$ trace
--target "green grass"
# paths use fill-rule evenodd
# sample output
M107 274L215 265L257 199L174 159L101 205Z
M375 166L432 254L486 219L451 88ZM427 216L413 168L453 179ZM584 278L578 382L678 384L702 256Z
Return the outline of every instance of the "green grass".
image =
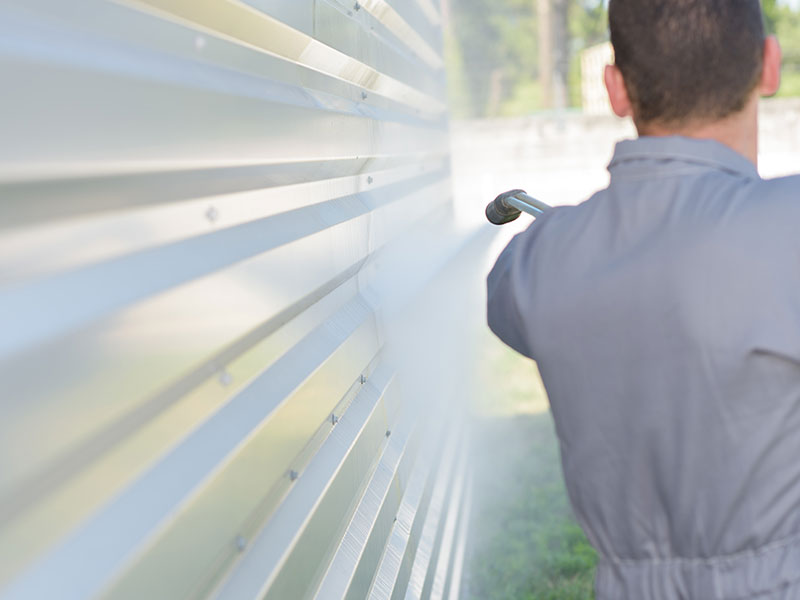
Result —
M542 411L543 390L533 363L497 347L493 341L487 344L488 363L495 381L493 389L486 392L476 409L478 416L474 461L475 485L475 509L472 516L472 538L465 597L478 600L584 600L593 598L593 579L597 557L571 513L561 471L557 441L550 414Z

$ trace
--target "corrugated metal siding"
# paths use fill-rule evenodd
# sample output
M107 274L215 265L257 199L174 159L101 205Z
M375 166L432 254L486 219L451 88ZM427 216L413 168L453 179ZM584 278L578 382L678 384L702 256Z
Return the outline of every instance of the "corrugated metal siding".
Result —
M464 442L452 404L458 385L455 366L444 367L460 325L448 300L458 283L447 277L464 243L451 224L448 141L438 1L434 0L129 0L14 0L0 3L0 422L0 598L366 598L443 598L452 577L465 468L459 450Z

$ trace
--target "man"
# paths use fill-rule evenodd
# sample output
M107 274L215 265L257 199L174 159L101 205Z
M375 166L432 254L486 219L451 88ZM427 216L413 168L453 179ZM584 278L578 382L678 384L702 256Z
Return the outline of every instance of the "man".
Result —
M775 94L779 84L780 50L775 39L765 37L758 0L610 0L609 14L616 64L607 68L605 79L614 113L633 118L641 137L620 143L610 165L611 185L577 207L555 208L512 241L489 276L489 324L511 347L536 360L549 395L560 444L565 479L574 511L600 556L596 582L597 600L750 599L800 599L800 177L763 181L756 172L758 96Z

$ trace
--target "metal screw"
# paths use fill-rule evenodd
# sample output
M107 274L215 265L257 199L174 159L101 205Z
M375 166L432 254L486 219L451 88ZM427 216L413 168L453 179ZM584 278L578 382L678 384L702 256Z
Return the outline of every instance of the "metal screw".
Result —
M290 470L289 475L290 480L293 481L297 480L299 476L298 472L294 470Z
M361 8L361 4L360 6L359 2L355 2L354 9L355 11L359 11Z
M221 385L226 387L232 382L233 378L227 371L224 370L220 372L218 379Z
M219 216L219 212L214 206L210 206L206 211L205 215L209 222L213 223L217 220Z
M360 377L360 382L362 385L366 383L367 381L367 380L366 376L362 374Z
M391 436L391 430L387 430L385 435L387 438Z
M243 536L239 535L238 535L235 540L237 550L241 552L246 548L247 542Z
M368 184L372 184L374 180L373 180L372 176L368 176L367 181Z
M361 97L363 101L364 100L367 99L367 95L368 96L366 92L362 91L361 93Z
M331 417L331 421L332 425L336 425L339 421L339 417L334 414L332 414Z

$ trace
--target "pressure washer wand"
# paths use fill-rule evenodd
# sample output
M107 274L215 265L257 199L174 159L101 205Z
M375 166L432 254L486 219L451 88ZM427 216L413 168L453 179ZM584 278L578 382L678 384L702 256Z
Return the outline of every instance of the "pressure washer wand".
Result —
M486 211L486 217L493 225L503 225L514 221L520 216L523 211L535 217L539 217L552 207L530 196L523 190L518 189L509 191L499 195L496 199L487 206Z

